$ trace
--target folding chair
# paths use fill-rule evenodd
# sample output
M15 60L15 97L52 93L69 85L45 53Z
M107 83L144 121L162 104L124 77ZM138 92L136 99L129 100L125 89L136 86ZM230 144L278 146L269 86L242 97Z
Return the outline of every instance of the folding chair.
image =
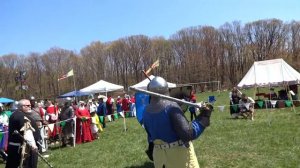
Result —
M214 104L215 100L216 102L215 96L209 96L208 98L208 102L212 104Z
M285 103L286 107L292 107L292 105L293 105L291 100L286 100Z
M259 100L256 102L259 108L263 108L264 102L265 101Z
M277 100L270 100L270 101L272 108L275 108L276 106Z

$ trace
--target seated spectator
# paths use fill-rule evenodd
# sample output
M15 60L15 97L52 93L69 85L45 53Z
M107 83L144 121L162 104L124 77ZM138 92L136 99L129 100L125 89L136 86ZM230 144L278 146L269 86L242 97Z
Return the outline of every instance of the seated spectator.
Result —
M237 118L239 113L239 107L238 105L241 98L241 94L243 94L235 87L234 86L232 90L229 94L230 102L230 113L233 118Z
M252 120L253 120L254 110L254 105L255 101L250 97L249 98L246 94L242 94L240 101L239 100L240 115L244 117L245 118L251 117L249 118Z
M291 95L293 101L294 100L298 100L298 85L289 85L289 89L292 91L293 91L294 94Z
M278 93L278 99L281 100L288 100L288 96L286 90L282 89L283 90L279 90Z
M277 94L275 93L274 88L270 88L270 93L268 95L268 99L271 100L278 100Z
M267 103L268 108L276 107L275 106L278 99L276 92L275 93L274 88L270 88L270 92L264 96L269 100ZM272 104L273 102L273 106Z

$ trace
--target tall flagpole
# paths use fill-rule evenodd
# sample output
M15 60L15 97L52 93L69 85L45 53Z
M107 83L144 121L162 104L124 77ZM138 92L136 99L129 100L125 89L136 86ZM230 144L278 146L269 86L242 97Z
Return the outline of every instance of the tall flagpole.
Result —
M60 85L59 84L60 80L58 78L58 94L60 97Z
M73 73L73 81L75 93L75 100L77 103L77 93L75 81L75 76L74 69L72 67Z

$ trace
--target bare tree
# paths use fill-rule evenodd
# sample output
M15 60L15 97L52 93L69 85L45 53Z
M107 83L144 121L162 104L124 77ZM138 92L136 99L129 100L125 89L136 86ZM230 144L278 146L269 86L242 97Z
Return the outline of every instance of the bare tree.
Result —
M141 79L142 74L141 72L143 69L143 60L148 57L150 52L151 46L151 42L149 38L145 36L141 35L136 35L138 36L131 36L124 39L126 45L125 51L127 59L128 57L129 62L130 72L132 75L134 80L132 82L136 83L137 82Z
M89 74L85 79L88 83L92 83L99 80L107 77L109 73L108 74L107 67L109 66L106 62L107 59L105 53L105 45L100 42L93 42L88 46L84 48L81 50L82 62L84 65L85 69L84 73Z
M283 49L284 49L285 40L287 33L286 34L286 29L284 29L282 21L281 21L277 19L272 19L270 20L261 20L246 24L245 29L247 33L247 41L249 44L252 52L253 58L253 59L258 61L277 57L275 53L281 52L279 51Z
M167 40L162 37L156 37L151 39L143 35L137 35L121 38L120 39L109 43L93 42L80 50L80 53L59 48L52 48L42 54L36 53L31 53L26 56L13 54L5 55L0 57L0 95L12 95L12 97L19 98L33 94L39 97L54 97L61 93L74 90L73 79L75 79L77 89L82 88L101 79L107 80L127 87L137 82L141 81L144 77L141 71L148 69L151 64L158 59L160 60L160 66L153 71L152 74L163 76L169 81L177 83L190 83L215 80L221 80L222 84L226 86L235 85L248 70L254 61L278 58L283 58L294 67L299 70L300 66L300 23L296 21L289 23L283 23L281 20L275 19L253 21L244 25L239 22L226 23L217 29L210 26L201 26L191 27L180 30L174 34ZM22 84L30 86L28 91L20 90L20 82L14 78L20 74L21 70L27 72L26 79ZM72 68L75 74L73 78L68 78L59 82L56 80L62 75L71 70Z
M0 87L2 91L1 91L3 95L14 95L19 98L21 96L19 95L20 87L19 82L14 79L18 76L19 71L18 66L20 62L19 63L19 58L17 55L13 54L8 54L10 55L7 55L0 57L0 65L1 69L0 80Z
M300 69L300 22L292 21L290 25L290 29L289 38L290 36L289 42L290 40L289 46L289 50L292 57L292 61L298 69L299 71Z

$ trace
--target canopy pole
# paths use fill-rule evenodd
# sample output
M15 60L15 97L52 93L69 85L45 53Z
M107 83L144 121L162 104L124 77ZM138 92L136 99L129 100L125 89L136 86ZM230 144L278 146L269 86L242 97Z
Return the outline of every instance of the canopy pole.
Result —
M75 73L73 73L73 82L75 93L75 99L76 103L78 99L77 97L77 93L75 81ZM73 71L73 68L72 69Z
M268 103L270 103L270 110L269 111L271 112L272 105L271 102L271 85L269 83L269 99Z
M59 79L58 82L58 94L60 97L60 90Z
M253 98L256 99L257 88L255 84L255 86ZM253 109L255 113L255 108L254 107L255 107L255 103L254 104L254 105Z

